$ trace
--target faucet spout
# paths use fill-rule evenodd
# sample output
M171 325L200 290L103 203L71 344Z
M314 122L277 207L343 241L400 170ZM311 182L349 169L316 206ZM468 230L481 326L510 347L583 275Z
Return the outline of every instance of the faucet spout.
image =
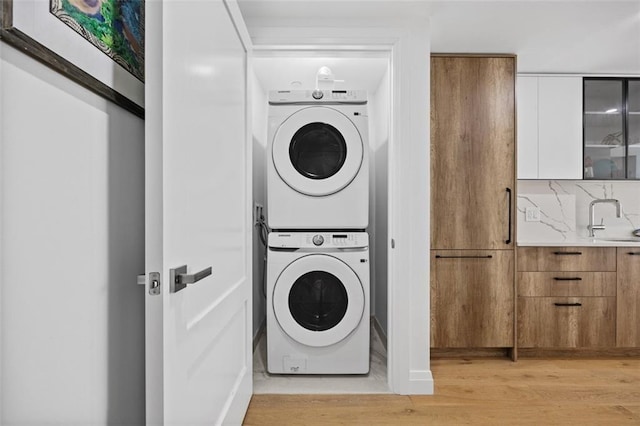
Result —
M595 205L602 203L611 203L615 205L616 209L616 217L619 218L621 217L621 205L618 199L596 199L591 201L589 205L589 224L587 228L589 232L589 237L595 237L595 230L604 230L605 228L603 221L598 225L594 224L595 220Z

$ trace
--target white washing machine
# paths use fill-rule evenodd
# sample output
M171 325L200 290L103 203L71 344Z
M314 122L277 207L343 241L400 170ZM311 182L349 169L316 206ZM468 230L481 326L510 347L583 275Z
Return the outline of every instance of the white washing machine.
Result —
M272 229L364 229L368 226L369 200L368 124L366 91L301 91L274 91L269 93L269 120L267 160L268 225Z
M280 374L366 374L369 370L370 323L369 318L369 267L368 234L363 232L302 232L282 233L270 233L268 241L267 276L267 369L269 373Z

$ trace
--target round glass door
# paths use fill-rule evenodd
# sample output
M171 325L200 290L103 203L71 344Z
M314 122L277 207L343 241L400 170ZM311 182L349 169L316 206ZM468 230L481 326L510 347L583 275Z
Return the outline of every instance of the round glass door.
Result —
M326 179L336 174L343 166L346 158L347 150L346 144L343 136L337 129L329 124L325 123L314 122L303 126L293 135L289 148L289 157L294 168L302 175L310 179Z
M356 329L362 319L365 305L364 291L361 282L353 270L342 261L332 256L323 254L310 254L297 259L285 268L275 283L272 300L274 313L278 323L285 333L297 342L310 346L319 347L327 346L340 342Z
M324 271L312 271L304 274L293 283L289 293L289 309L292 316L299 325L309 330L316 331L323 331L333 328L343 319L348 307L348 299L346 290L338 278L332 274Z
M351 183L359 171L363 161L364 149L362 138L354 123L345 115L339 111L326 107L308 107L295 112L282 123L275 134L271 149L272 159L276 170L281 179L294 190L303 194L314 196L324 196L338 192Z

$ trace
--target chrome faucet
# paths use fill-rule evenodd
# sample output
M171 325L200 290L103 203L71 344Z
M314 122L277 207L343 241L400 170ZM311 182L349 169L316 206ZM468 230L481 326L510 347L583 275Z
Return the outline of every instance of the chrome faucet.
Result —
M589 224L587 228L589 231L589 237L595 237L594 231L599 230L604 230L605 226L602 219L601 223L597 225L594 224L595 218L595 205L601 203L611 203L615 204L616 208L616 217L619 218L621 217L621 206L619 200L615 199L596 199L591 201L589 205Z

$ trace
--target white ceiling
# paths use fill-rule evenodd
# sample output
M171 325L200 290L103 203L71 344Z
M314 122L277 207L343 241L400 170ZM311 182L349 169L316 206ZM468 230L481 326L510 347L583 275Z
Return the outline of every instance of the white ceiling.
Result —
M396 23L418 16L430 17L432 52L451 52L517 53L519 72L579 73L592 74L640 74L640 1L591 1L587 0L559 1L517 1L513 0L491 1L427 1L345 0L339 1L319 0L238 0L250 34L260 27L297 27L327 25L337 22L385 21ZM298 62L290 60L282 62L279 72L283 73L282 77L289 85L291 76L310 72L297 69ZM358 71L348 71L347 61L335 69L336 78L357 75Z
M312 56L300 53L275 58L271 57L258 57L253 60L254 71L264 91L274 90L315 89L316 75L320 67L325 66L329 67L333 73L336 80L344 80L344 82L335 82L335 89L347 89L351 90L362 89L372 93L378 89L380 83L388 68L389 59L378 55L372 56L351 57L326 55L320 56Z

